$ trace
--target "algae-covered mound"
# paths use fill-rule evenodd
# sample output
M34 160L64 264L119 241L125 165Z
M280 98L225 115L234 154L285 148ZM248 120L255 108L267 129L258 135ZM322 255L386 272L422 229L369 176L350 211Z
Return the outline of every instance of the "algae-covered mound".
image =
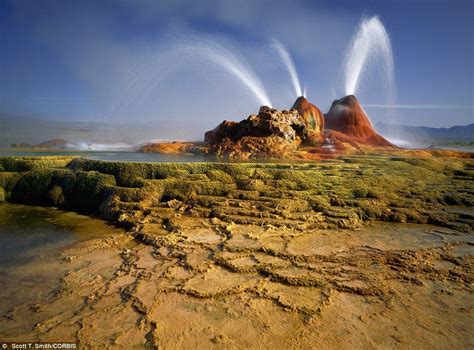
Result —
M66 167L72 160L76 158L71 156L45 156L41 157L27 156L23 156L11 157L5 156L0 158L0 171L21 172L29 170L41 169L46 168L57 168Z
M50 205L65 207L88 212L96 212L103 201L103 194L105 189L115 184L115 177L94 171L88 172L74 171L67 167L75 157L53 157L0 157L0 164L5 171L0 172L0 187L4 190L6 198L14 202L29 204Z
M433 223L463 230L472 229L472 216L452 213L444 209L446 205L472 206L474 202L473 191L473 164L471 159L438 157L416 158L380 156L344 157L334 160L308 164L232 163L136 163L97 161L70 157L0 158L0 183L4 198L18 203L52 205L83 211L99 213L112 220L121 220L131 226L151 215L154 210L168 206L179 207L184 215L218 218L226 222L257 225L269 225L299 229L314 228L357 228L366 220L400 222Z

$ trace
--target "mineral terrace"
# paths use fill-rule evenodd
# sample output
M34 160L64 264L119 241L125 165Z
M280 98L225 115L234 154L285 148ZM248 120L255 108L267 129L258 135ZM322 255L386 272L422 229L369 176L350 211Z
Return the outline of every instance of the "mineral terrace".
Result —
M470 154L458 154L454 157L425 152L423 156L409 157L405 155L345 156L312 164L190 163L130 163L95 161L65 157L18 158L0 157L0 199L17 203L44 205L93 214L124 228L124 232L85 242L58 253L57 261L51 264L61 273L57 286L48 293L32 294L30 301L13 307L0 322L1 339L75 340L86 346L183 348L310 348L319 347L472 348L473 290L474 163Z

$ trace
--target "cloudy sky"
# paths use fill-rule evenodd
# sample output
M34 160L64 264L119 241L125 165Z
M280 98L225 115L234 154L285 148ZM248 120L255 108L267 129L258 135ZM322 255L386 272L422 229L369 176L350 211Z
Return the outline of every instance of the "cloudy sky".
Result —
M383 70L367 69L356 93L374 122L392 122L410 125L449 126L474 122L473 43L474 6L472 1L450 0L351 1L257 0L198 1L188 0L0 0L0 114L28 116L52 120L75 120L117 122L140 122L166 120L191 121L206 130L224 119L239 120L257 111L261 102L250 89L219 63L216 54L230 58L235 67L248 67L250 79L260 81L275 108L289 108L296 97L286 70L271 44L275 38L285 45L293 57L297 71L311 101L326 112L333 99L344 96L344 62L346 50L363 16L378 15L389 33L394 54L396 99L388 102Z

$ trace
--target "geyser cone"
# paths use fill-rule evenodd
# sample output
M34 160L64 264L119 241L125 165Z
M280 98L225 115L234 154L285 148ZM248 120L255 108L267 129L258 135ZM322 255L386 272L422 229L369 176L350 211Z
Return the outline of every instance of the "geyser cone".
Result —
M309 131L313 131L318 133L322 133L324 126L324 118L323 114L318 107L311 103L304 97L300 95L291 108L297 110L300 115L305 121L306 127Z
M393 146L392 144L376 132L372 125L368 117L357 99L354 95L349 95L333 102L330 109L325 118L327 129L333 130L354 138L354 141L361 142L377 146Z

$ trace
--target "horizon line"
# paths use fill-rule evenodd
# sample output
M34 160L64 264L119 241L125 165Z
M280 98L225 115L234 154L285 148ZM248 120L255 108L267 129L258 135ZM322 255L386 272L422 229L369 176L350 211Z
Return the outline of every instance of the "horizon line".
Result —
M96 98L88 97L60 97L36 96L31 96L32 99L51 100L96 100Z
M431 104L423 105L396 104L363 104L363 107L376 108L383 108L406 109L450 109L467 110L474 109L474 105L435 105Z

